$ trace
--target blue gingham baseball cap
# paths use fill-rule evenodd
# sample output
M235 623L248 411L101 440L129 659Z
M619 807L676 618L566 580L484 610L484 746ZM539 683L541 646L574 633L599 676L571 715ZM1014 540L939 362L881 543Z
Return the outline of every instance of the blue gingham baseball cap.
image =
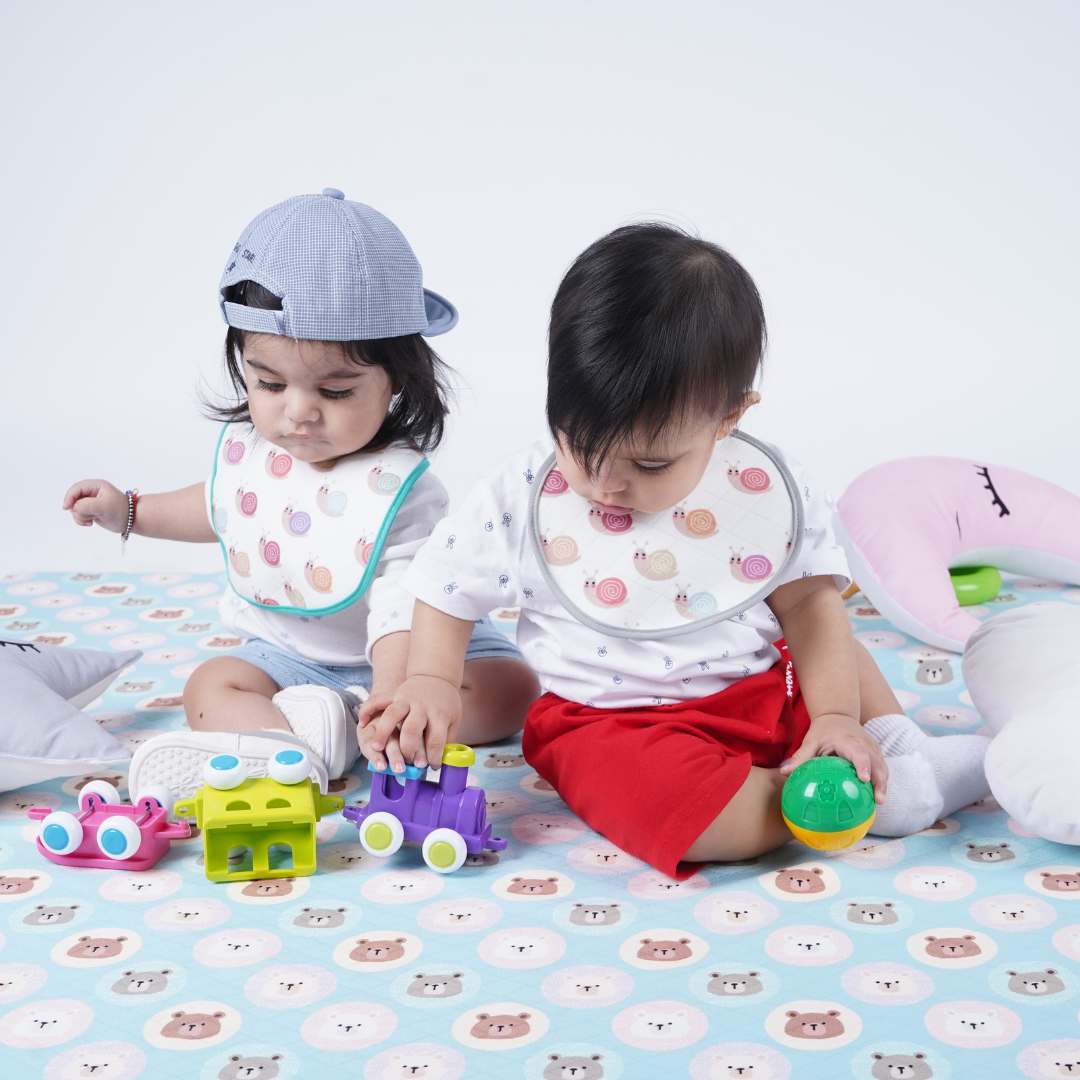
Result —
M245 228L229 256L221 281L221 307L226 323L235 328L311 340L351 341L394 337L417 333L432 337L450 330L457 323L457 311L448 300L423 287L421 266L401 231L386 217L369 206L346 199L339 189L325 187L320 194L297 195L273 206L256 216ZM282 299L281 311L254 308L225 300L224 289L246 279L255 282Z

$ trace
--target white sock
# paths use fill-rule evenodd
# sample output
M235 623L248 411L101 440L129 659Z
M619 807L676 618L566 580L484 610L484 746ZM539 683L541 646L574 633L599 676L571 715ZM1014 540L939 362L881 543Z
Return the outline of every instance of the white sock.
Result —
M918 752L888 756L888 783L885 801L877 806L874 820L869 831L873 836L898 837L911 835L929 827L943 815L943 800L930 762Z
M990 794L985 774L984 758L991 739L983 736L971 735L929 736L904 714L889 714L871 719L864 728L879 744L890 768L889 790L891 795L894 759L902 756L915 755L924 759L931 767L933 780L942 803L941 814L948 815Z

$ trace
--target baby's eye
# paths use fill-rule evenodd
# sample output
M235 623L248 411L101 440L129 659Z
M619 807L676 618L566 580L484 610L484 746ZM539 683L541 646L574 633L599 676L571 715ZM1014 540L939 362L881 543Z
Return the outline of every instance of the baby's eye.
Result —
M332 400L338 400L349 397L353 395L353 388L337 390L324 388L319 391L323 397Z
M257 382L257 388L261 390L273 393L281 392L285 388L285 384L281 383L270 383L260 378Z
M641 472L655 474L667 471L671 466L671 462L660 463L634 462L635 467Z

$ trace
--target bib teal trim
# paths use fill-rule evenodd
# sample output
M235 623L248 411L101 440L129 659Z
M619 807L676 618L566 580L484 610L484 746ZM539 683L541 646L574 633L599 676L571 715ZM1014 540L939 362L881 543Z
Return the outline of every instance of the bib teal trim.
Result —
M320 608L303 608L294 606L261 604L243 595L233 586L228 561L228 552L213 521L214 487L217 476L221 445L230 424L223 424L216 444L209 493L209 514L211 527L217 536L230 587L241 599L260 610L302 616L322 616L334 614L348 607L365 594L374 579L381 555L398 512L416 482L429 466L429 461L423 457L402 483L385 515L377 536L373 544L372 552L359 585L348 597L331 606Z

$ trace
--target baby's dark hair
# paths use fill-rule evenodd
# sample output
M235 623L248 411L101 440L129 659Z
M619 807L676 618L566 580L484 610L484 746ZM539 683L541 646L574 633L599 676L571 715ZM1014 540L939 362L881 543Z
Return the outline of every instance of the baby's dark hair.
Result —
M562 280L551 307L546 420L553 435L560 435L570 455L592 473L612 451L632 434L651 438L695 415L723 417L738 409L751 389L760 366L766 341L766 326L760 296L749 274L732 256L718 246L663 223L642 223L619 228L598 240L578 256Z
M395 443L403 443L423 452L433 450L442 439L447 411L446 365L421 334L411 334L397 337L339 342L348 358L358 364L368 364L383 368L390 378L397 395L382 425L364 449L375 452ZM206 404L206 412L213 419L225 422L251 422L241 362L246 332L230 326L226 333L224 348L226 371L236 397L235 403L222 405ZM281 299L261 285L246 279L226 288L223 295L225 300L258 309L282 310Z

